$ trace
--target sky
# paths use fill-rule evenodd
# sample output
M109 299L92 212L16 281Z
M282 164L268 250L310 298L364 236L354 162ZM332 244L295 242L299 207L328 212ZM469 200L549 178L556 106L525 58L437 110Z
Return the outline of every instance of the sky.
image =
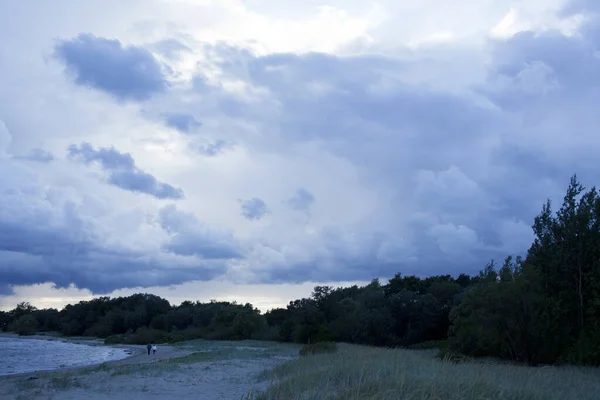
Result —
M427 0L306 0L301 2L276 0L56 0L51 2L0 0L0 191L0 309L10 309L21 301L52 308L100 295L118 296L141 292L155 293L177 304L185 299L251 302L265 311L309 294L316 284L341 286L404 275L477 273L491 258L501 262L508 254L523 254L532 242L531 223L548 197L558 206L573 173L588 187L598 183L597 155L600 148L600 2L589 0Z

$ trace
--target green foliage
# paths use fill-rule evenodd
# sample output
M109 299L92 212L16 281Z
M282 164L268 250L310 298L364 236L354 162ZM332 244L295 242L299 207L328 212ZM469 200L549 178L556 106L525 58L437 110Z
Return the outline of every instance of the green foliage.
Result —
M441 347L434 357L437 359L446 362L450 362L455 364L471 362L472 358L446 347Z
M12 321L12 317L10 313L2 311L0 311L0 331L4 331L8 330L8 327L11 321Z
M140 327L135 333L114 335L109 336L104 340L105 344L115 344L119 343L124 344L128 344L145 345L149 343L170 343L185 340L184 336L153 329L152 328Z
M311 355L322 354L333 353L337 351L337 344L333 342L317 342L319 343L310 344L303 346L299 351L299 356L307 356Z
M427 341L414 344L407 346L407 349L414 350L423 350L440 349L444 349L448 347L449 345L448 341L444 340L430 340L432 341Z
M14 331L20 335L33 335L37 333L38 325L38 321L34 316L30 314L25 314L27 315L22 315L15 321L11 325L10 330Z
M533 229L535 238L524 260L519 258L513 263L512 258L508 257L498 273L493 264L488 265L479 275L477 284L467 290L461 302L452 311L450 315L452 326L449 331L457 350L463 353L475 356L493 356L530 364L565 362L594 365L600 365L600 303L599 299L600 289L600 197L594 187L587 192L574 176L571 181L561 207L554 217L549 200L542 208L542 212L534 219Z
M599 330L597 329L590 330L584 332L567 352L564 356L561 357L561 361L573 364L580 364L596 366L600 366L600 341L597 337Z

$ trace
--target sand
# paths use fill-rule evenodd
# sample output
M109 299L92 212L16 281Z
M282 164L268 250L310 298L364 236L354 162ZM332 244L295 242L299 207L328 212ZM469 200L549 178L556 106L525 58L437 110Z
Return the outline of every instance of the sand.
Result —
M83 399L87 400L106 399L201 399L209 400L253 398L245 396L264 390L270 383L259 379L260 373L297 357L297 349L293 346L259 342L222 342L195 341L169 346L160 345L156 354L148 356L145 346L116 346L130 349L132 357L95 366L45 372L31 373L0 377L0 399L22 400L27 399Z

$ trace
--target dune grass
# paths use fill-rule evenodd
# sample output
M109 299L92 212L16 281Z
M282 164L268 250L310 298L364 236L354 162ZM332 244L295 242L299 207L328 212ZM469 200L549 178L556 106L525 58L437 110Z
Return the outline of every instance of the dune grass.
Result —
M337 353L320 354L303 357L262 373L260 379L271 381L268 390L254 397L258 400L329 399L343 400L366 399L442 400L498 399L515 400L563 400L567 399L588 400L600 398L600 369L565 367L538 368L483 362L456 364L435 359L435 350L421 350L385 349L341 344Z
M285 357L298 355L299 345L287 343L268 342L249 340L233 342L231 341L212 341L199 339L191 341L183 342L174 346L182 350L192 351L193 353L183 357L166 360L164 362L177 363L189 363L220 360L265 358L277 356Z

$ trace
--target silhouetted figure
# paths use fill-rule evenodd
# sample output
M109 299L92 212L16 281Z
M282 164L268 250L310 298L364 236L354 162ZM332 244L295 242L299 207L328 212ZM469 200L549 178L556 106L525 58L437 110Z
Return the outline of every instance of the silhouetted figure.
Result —
M150 353L152 346L151 344L147 344L147 350L149 356L150 354Z

